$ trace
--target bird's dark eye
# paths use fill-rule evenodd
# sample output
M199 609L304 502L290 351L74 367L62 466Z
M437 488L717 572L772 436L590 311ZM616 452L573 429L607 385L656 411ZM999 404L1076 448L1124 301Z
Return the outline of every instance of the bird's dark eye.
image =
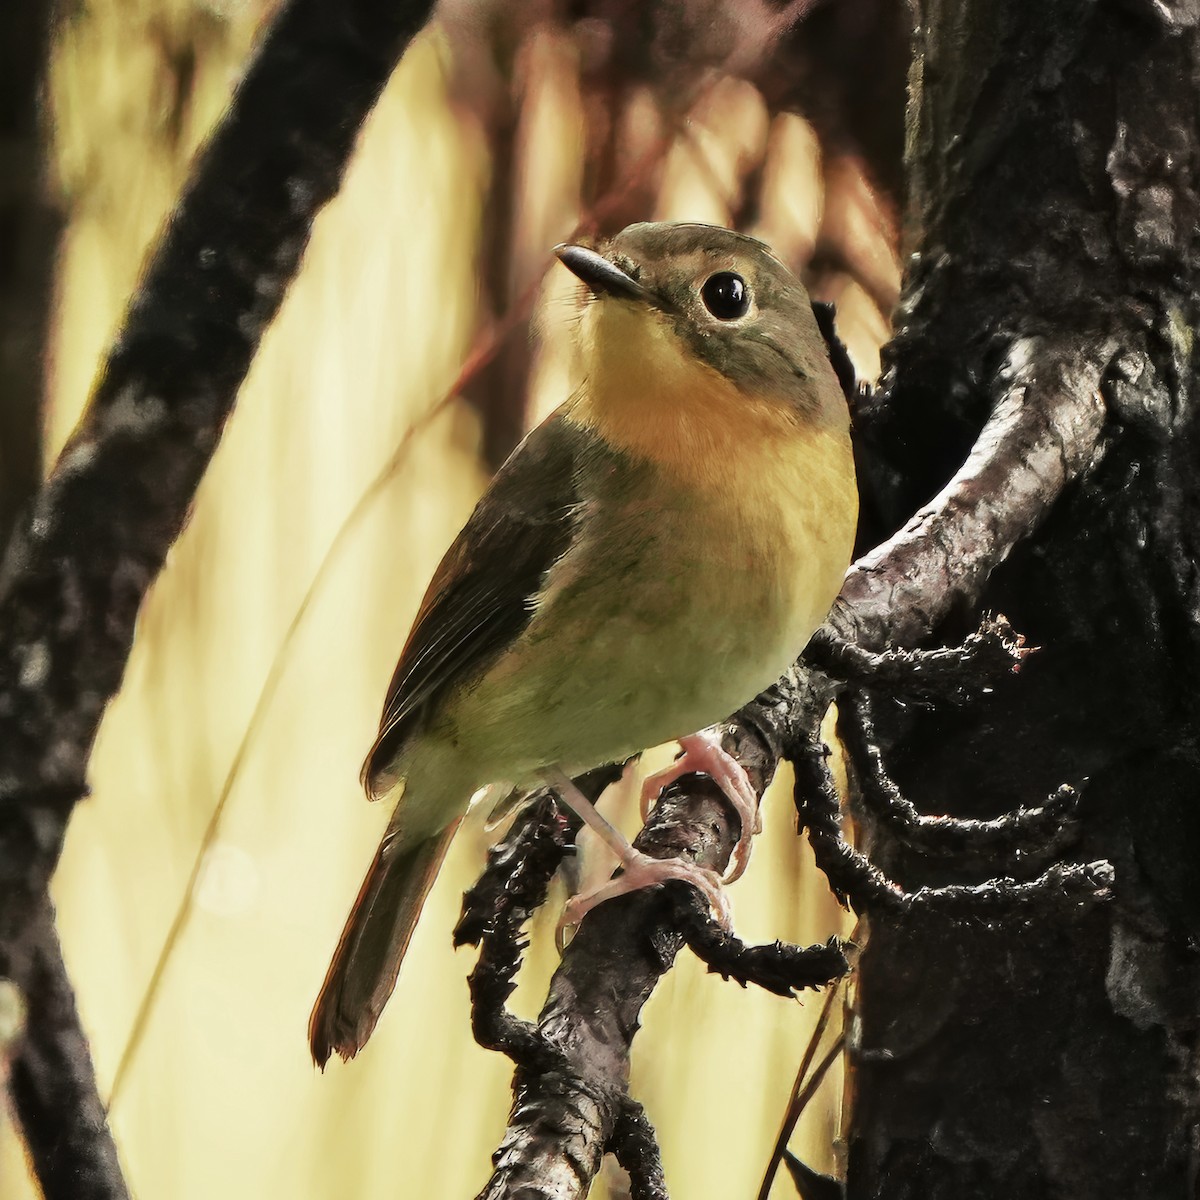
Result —
M732 272L719 272L708 278L701 288L701 297L708 311L719 320L728 321L735 320L745 315L749 308L750 300L750 291L742 277Z

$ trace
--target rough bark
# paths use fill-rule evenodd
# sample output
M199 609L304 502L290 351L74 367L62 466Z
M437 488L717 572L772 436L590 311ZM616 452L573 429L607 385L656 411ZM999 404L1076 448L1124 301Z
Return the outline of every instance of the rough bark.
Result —
M315 214L337 189L359 129L407 43L427 19L432 0L293 0L281 9L215 135L193 169L191 181L153 256L81 423L33 504L18 522L0 573L0 974L23 992L29 1024L14 1046L8 1078L12 1099L46 1197L122 1197L125 1192L52 923L46 892L73 804L86 793L86 764L104 707L120 685L140 604L187 517L190 505L263 332L298 267ZM39 355L32 352L20 381L32 387Z
M1110 413L1102 447L1033 533L986 582L979 606L1004 612L1040 651L981 707L927 711L879 706L885 757L902 791L923 812L985 818L1067 782L1083 785L1079 816L1084 857L1112 860L1117 902L1070 923L1051 909L1014 921L950 924L911 914L874 914L860 970L847 1186L850 1199L1181 1197L1196 1194L1200 1096L1196 1076L1199 899L1193 880L1200 847L1200 752L1196 739L1198 622L1195 344L1200 174L1200 13L1193 4L1052 0L1040 5L995 5L976 0L925 0L917 6L909 135L910 265L884 400L869 420L866 482L886 533L941 487L1011 384L998 369L1027 338L1051 344L1065 369L1095 372ZM965 882L965 865L923 857L879 834L874 857L910 886ZM954 641L974 614L963 604L933 621L938 641ZM1030 400L1049 382L1037 371Z
M180 529L264 329L298 267L315 213L335 192L359 128L406 44L428 16L429 2L293 0L279 15L203 156L151 262L82 420L9 547L0 584L0 974L20 965L16 947L34 918L59 851L66 818L85 788L85 766L104 706L120 684L139 605Z
M1112 341L1101 337L1052 346L1035 337L1016 341L997 375L998 399L964 462L935 498L918 510L895 535L853 563L828 625L853 645L870 650L915 646L954 614L970 620L990 574L1021 539L1041 525L1067 485L1095 458L1106 411L1098 388L1114 351ZM874 409L892 415L882 401Z
M775 945L749 947L715 927L692 888L677 883L624 896L599 906L587 917L565 951L536 1027L501 1012L519 961L519 924L542 899L555 863L546 859L546 848L556 835L552 825L539 837L536 831L546 818L536 809L511 835L467 900L457 939L475 942L486 924L503 935L494 946L487 940L472 982L475 1033L481 1044L507 1052L517 1065L510 1125L493 1157L494 1171L478 1200L584 1200L608 1150L629 1170L637 1200L666 1200L653 1129L628 1093L629 1055L642 1007L685 943L713 970L744 985L751 982L785 996L841 976L847 963L837 943L804 948ZM634 845L656 857L685 856L708 868L724 870L739 834L726 800L710 781L691 776L689 789L669 788ZM724 745L741 759L760 794L772 776L780 749L768 732L769 716L757 723L747 720L725 728ZM516 895L523 908L498 918L492 898ZM540 891L523 894L529 871L544 870Z
M24 992L25 1026L14 1045L7 1088L44 1200L125 1200L129 1195L99 1095L87 1041L82 1031L72 991L62 959L50 906L46 903L37 917L31 961Z
M0 14L0 504L0 544L6 542L20 509L30 500L41 479L41 432L55 261L63 219L47 178L47 126L43 105L55 4L46 2L6 6ZM49 907L46 903L37 917L26 953L27 992L19 1003L25 1017L22 1029L2 1050L5 1099L19 1125L45 1200L121 1200L127 1192L98 1090Z

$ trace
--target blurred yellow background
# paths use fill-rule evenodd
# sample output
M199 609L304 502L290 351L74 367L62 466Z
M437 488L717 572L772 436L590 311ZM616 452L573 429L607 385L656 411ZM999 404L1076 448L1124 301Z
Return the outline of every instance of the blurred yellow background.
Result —
M452 393L461 365L490 335L479 297L484 203L494 176L488 129L468 82L483 36L461 2L413 46L368 124L341 194L319 219L302 270L260 352L184 533L145 604L123 690L107 714L92 764L93 797L78 808L55 885L64 948L105 1096L126 1056L111 1116L132 1192L143 1199L474 1197L509 1113L511 1064L471 1042L465 980L474 958L449 946L462 892L482 868L487 838L477 818L462 831L431 898L391 1005L364 1056L321 1077L309 1062L304 1027L331 950L387 815L363 802L356 778L391 670L429 575L487 480L479 412ZM70 212L60 262L47 429L50 458L74 423L157 230L184 181L191 153L225 106L264 12L250 4L163 0L95 0L59 30L52 69L56 180ZM633 1090L658 1130L673 1196L754 1196L820 1001L789 1002L707 976L685 952L651 1001L635 1044ZM752 85L711 70L677 129L646 90L631 97L622 114L631 164L650 147L650 208L637 216L732 222L731 197L751 174L760 190L755 229L799 268L811 254L832 201L877 275L894 288L896 264L853 162L823 162L816 135L798 115L770 114ZM512 86L518 110L511 225L513 295L548 266L548 250L586 218L586 112L577 32L548 19L523 26ZM816 941L849 929L797 839L787 779L771 793L750 874L732 891L738 932L748 940ZM559 404L570 386L574 288L560 269L537 287L530 416ZM886 325L862 286L846 277L823 281L863 377L873 378ZM831 1170L841 1082L835 1070L803 1120L792 1147L812 1166ZM554 965L552 905L543 911L514 1006L534 1016ZM13 1129L0 1128L0 1198L35 1197ZM178 928L133 1053L126 1053L171 926ZM637 825L629 788L610 800L627 830ZM623 1195L612 1164L593 1196ZM784 1177L772 1195L794 1194Z

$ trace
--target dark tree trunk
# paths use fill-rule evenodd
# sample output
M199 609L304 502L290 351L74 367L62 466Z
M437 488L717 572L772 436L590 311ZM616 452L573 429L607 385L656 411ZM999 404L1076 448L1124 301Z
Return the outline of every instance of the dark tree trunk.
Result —
M1195 1070L1200 1001L1200 746L1200 601L1196 387L1197 270L1200 265L1200 6L1183 2L924 0L917 4L908 155L911 261L884 400L865 426L872 510L893 528L938 490L958 465L1006 383L999 369L1014 352L1051 342L1059 355L1109 363L1101 387L1109 419L1100 454L1040 527L991 578L981 607L1005 613L1039 650L1013 682L970 710L883 711L887 760L907 796L924 811L981 817L1040 800L1063 781L1083 785L1080 859L1110 859L1116 871L1115 901L1073 922L1049 914L990 925L874 915L861 965L847 1180L849 1198L1178 1198L1196 1194L1200 1091ZM978 880L979 863L933 864L880 838L873 853L909 886ZM978 617L964 612L942 623L939 640L955 641Z

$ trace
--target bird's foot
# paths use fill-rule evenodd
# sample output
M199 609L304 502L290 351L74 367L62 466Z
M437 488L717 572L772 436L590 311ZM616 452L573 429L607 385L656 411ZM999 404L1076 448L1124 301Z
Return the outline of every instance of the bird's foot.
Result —
M672 880L684 881L697 888L707 900L718 923L726 930L731 928L731 908L718 873L680 858L655 859L630 846L622 856L623 870L621 874L589 892L575 895L565 905L556 930L556 944L562 952L565 931L578 925L585 915L598 905L617 896Z
M647 819L654 802L665 788L686 774L704 773L714 781L730 802L740 821L740 835L730 859L724 882L733 882L743 874L749 861L752 836L762 830L757 795L745 771L739 763L722 748L716 735L704 731L678 740L683 753L668 767L648 777L644 782L641 795L641 809L643 820Z

